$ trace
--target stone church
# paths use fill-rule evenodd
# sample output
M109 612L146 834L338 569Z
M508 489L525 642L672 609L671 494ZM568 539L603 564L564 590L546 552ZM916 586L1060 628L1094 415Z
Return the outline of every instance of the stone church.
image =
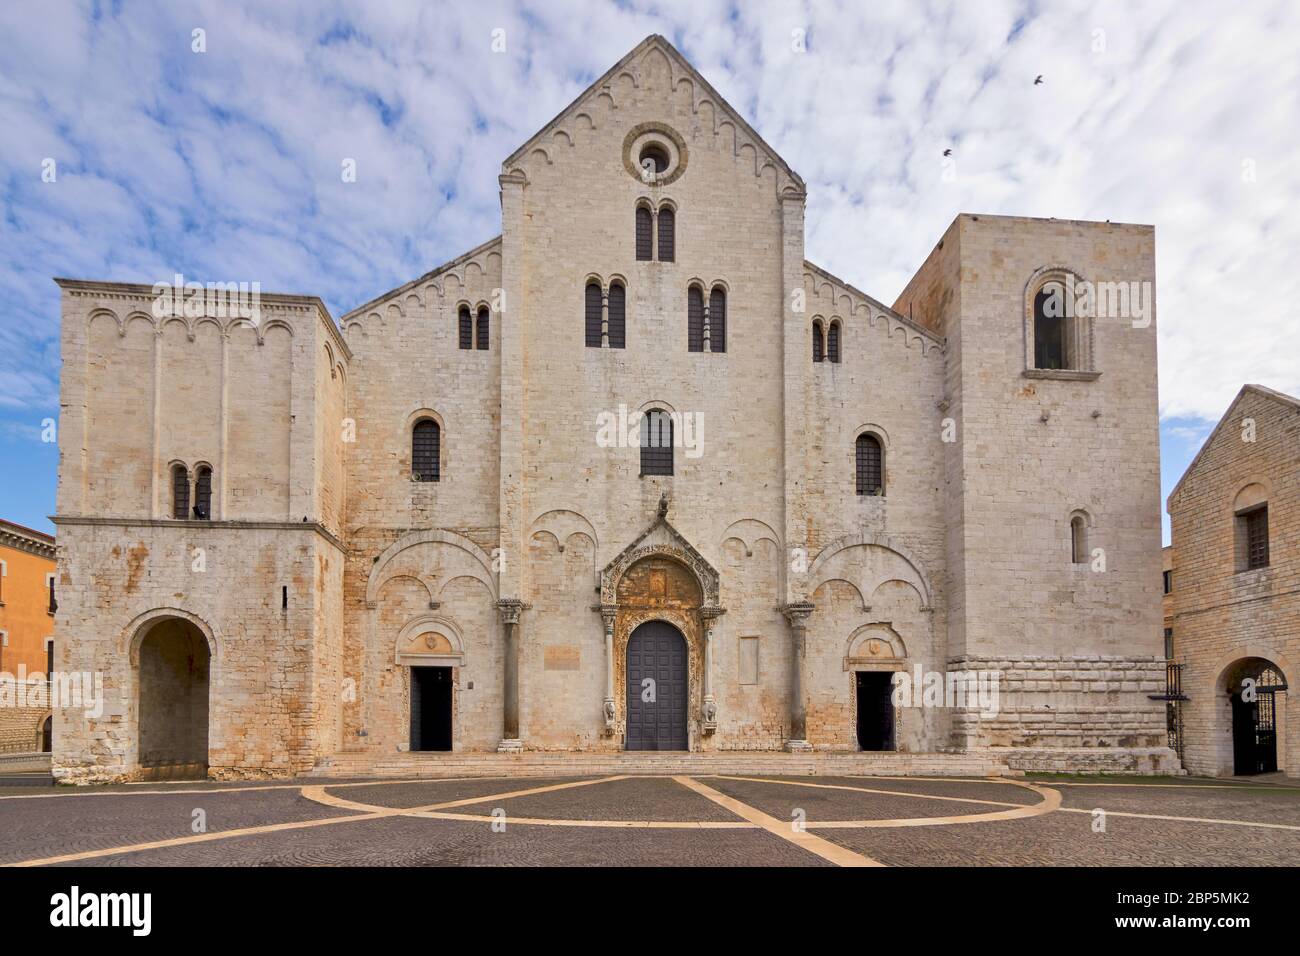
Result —
M55 774L70 781L195 772L220 777L298 774L338 754L391 758L412 751L985 751L1020 769L1168 770L1163 689L1155 325L1050 307L1067 284L1154 282L1154 233L1150 226L960 214L891 308L805 258L805 182L663 37L649 36L501 164L501 234L335 320L315 296L263 293L253 316L232 316L200 294L181 309L160 309L158 286L63 279L57 669L104 675L103 708L57 711Z

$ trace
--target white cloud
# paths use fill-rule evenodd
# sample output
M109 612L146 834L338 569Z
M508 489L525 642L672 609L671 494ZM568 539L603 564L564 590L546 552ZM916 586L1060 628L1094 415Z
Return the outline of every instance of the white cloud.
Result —
M1162 411L1169 416L1216 418L1245 380L1300 393L1290 318L1300 279L1290 260L1300 243L1298 146L1300 9L1284 0L1238 12L1210 2L1030 4L708 2L395 4L212 2L193 3L4 5L0 10L0 177L5 185L0 253L0 404L52 406L57 400L57 275L150 282L172 274L258 281L264 289L319 293L338 313L465 250L499 231L496 175L500 161L648 32L667 34L809 183L808 255L886 302L892 300L956 214L963 211L1143 222L1157 226ZM954 148L958 179L941 181L941 151ZM41 183L40 162L47 155L59 159L58 183ZM206 29L208 53L189 51L193 28ZM358 182L341 183L340 162L357 159ZM506 53L491 52L492 29L505 29ZM807 30L807 53L790 49L795 28ZM1249 160L1257 179L1242 181Z

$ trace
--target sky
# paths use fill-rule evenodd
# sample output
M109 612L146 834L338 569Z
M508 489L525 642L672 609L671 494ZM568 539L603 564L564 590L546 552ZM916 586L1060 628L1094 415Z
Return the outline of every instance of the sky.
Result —
M52 532L58 454L47 423L58 418L60 276L153 284L177 273L202 281L259 281L262 290L320 295L336 317L498 234L500 162L649 33L665 34L808 184L806 255L884 302L892 302L958 212L1138 222L1156 226L1162 490L1166 496L1243 383L1252 382L1300 395L1300 353L1295 343L1300 235L1300 3L1282 2L918 2L722 2L464 2L83 2L5 0L0 12L0 517ZM342 182L341 163L355 160L356 182Z

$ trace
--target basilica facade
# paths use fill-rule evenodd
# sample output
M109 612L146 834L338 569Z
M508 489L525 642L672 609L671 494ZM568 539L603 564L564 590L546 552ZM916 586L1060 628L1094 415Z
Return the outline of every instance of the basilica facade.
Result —
M103 707L56 710L54 773L71 782L200 772L220 777L301 774L333 755L455 751L990 751L1018 769L1167 770L1161 606L1155 316L1152 302L1137 319L1052 307L1054 291L1090 283L1152 288L1155 238L1150 226L960 214L891 307L805 258L805 182L663 37L650 36L501 164L501 234L335 320L315 296L263 294L251 316L211 307L159 309L156 286L63 279L57 670L103 674Z

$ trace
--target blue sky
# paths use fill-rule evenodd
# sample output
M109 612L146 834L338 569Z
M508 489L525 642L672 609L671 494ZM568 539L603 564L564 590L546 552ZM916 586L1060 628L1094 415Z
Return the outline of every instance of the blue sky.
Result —
M807 255L885 302L892 301L958 211L1152 223L1157 233L1163 484L1166 494L1244 381L1300 394L1300 360L1291 342L1300 275L1290 261L1300 247L1300 123L1300 11L1294 3L1028 3L846 2L466 3L42 2L0 5L0 142L3 225L0 239L0 516L49 531L58 452L41 438L43 419L58 416L58 276L153 283L179 272L194 279L259 281L263 290L318 294L336 316L498 233L497 177L501 160L648 33L666 34L809 183ZM357 182L342 183L339 164L355 159ZM943 176L942 150L952 147L955 175Z

